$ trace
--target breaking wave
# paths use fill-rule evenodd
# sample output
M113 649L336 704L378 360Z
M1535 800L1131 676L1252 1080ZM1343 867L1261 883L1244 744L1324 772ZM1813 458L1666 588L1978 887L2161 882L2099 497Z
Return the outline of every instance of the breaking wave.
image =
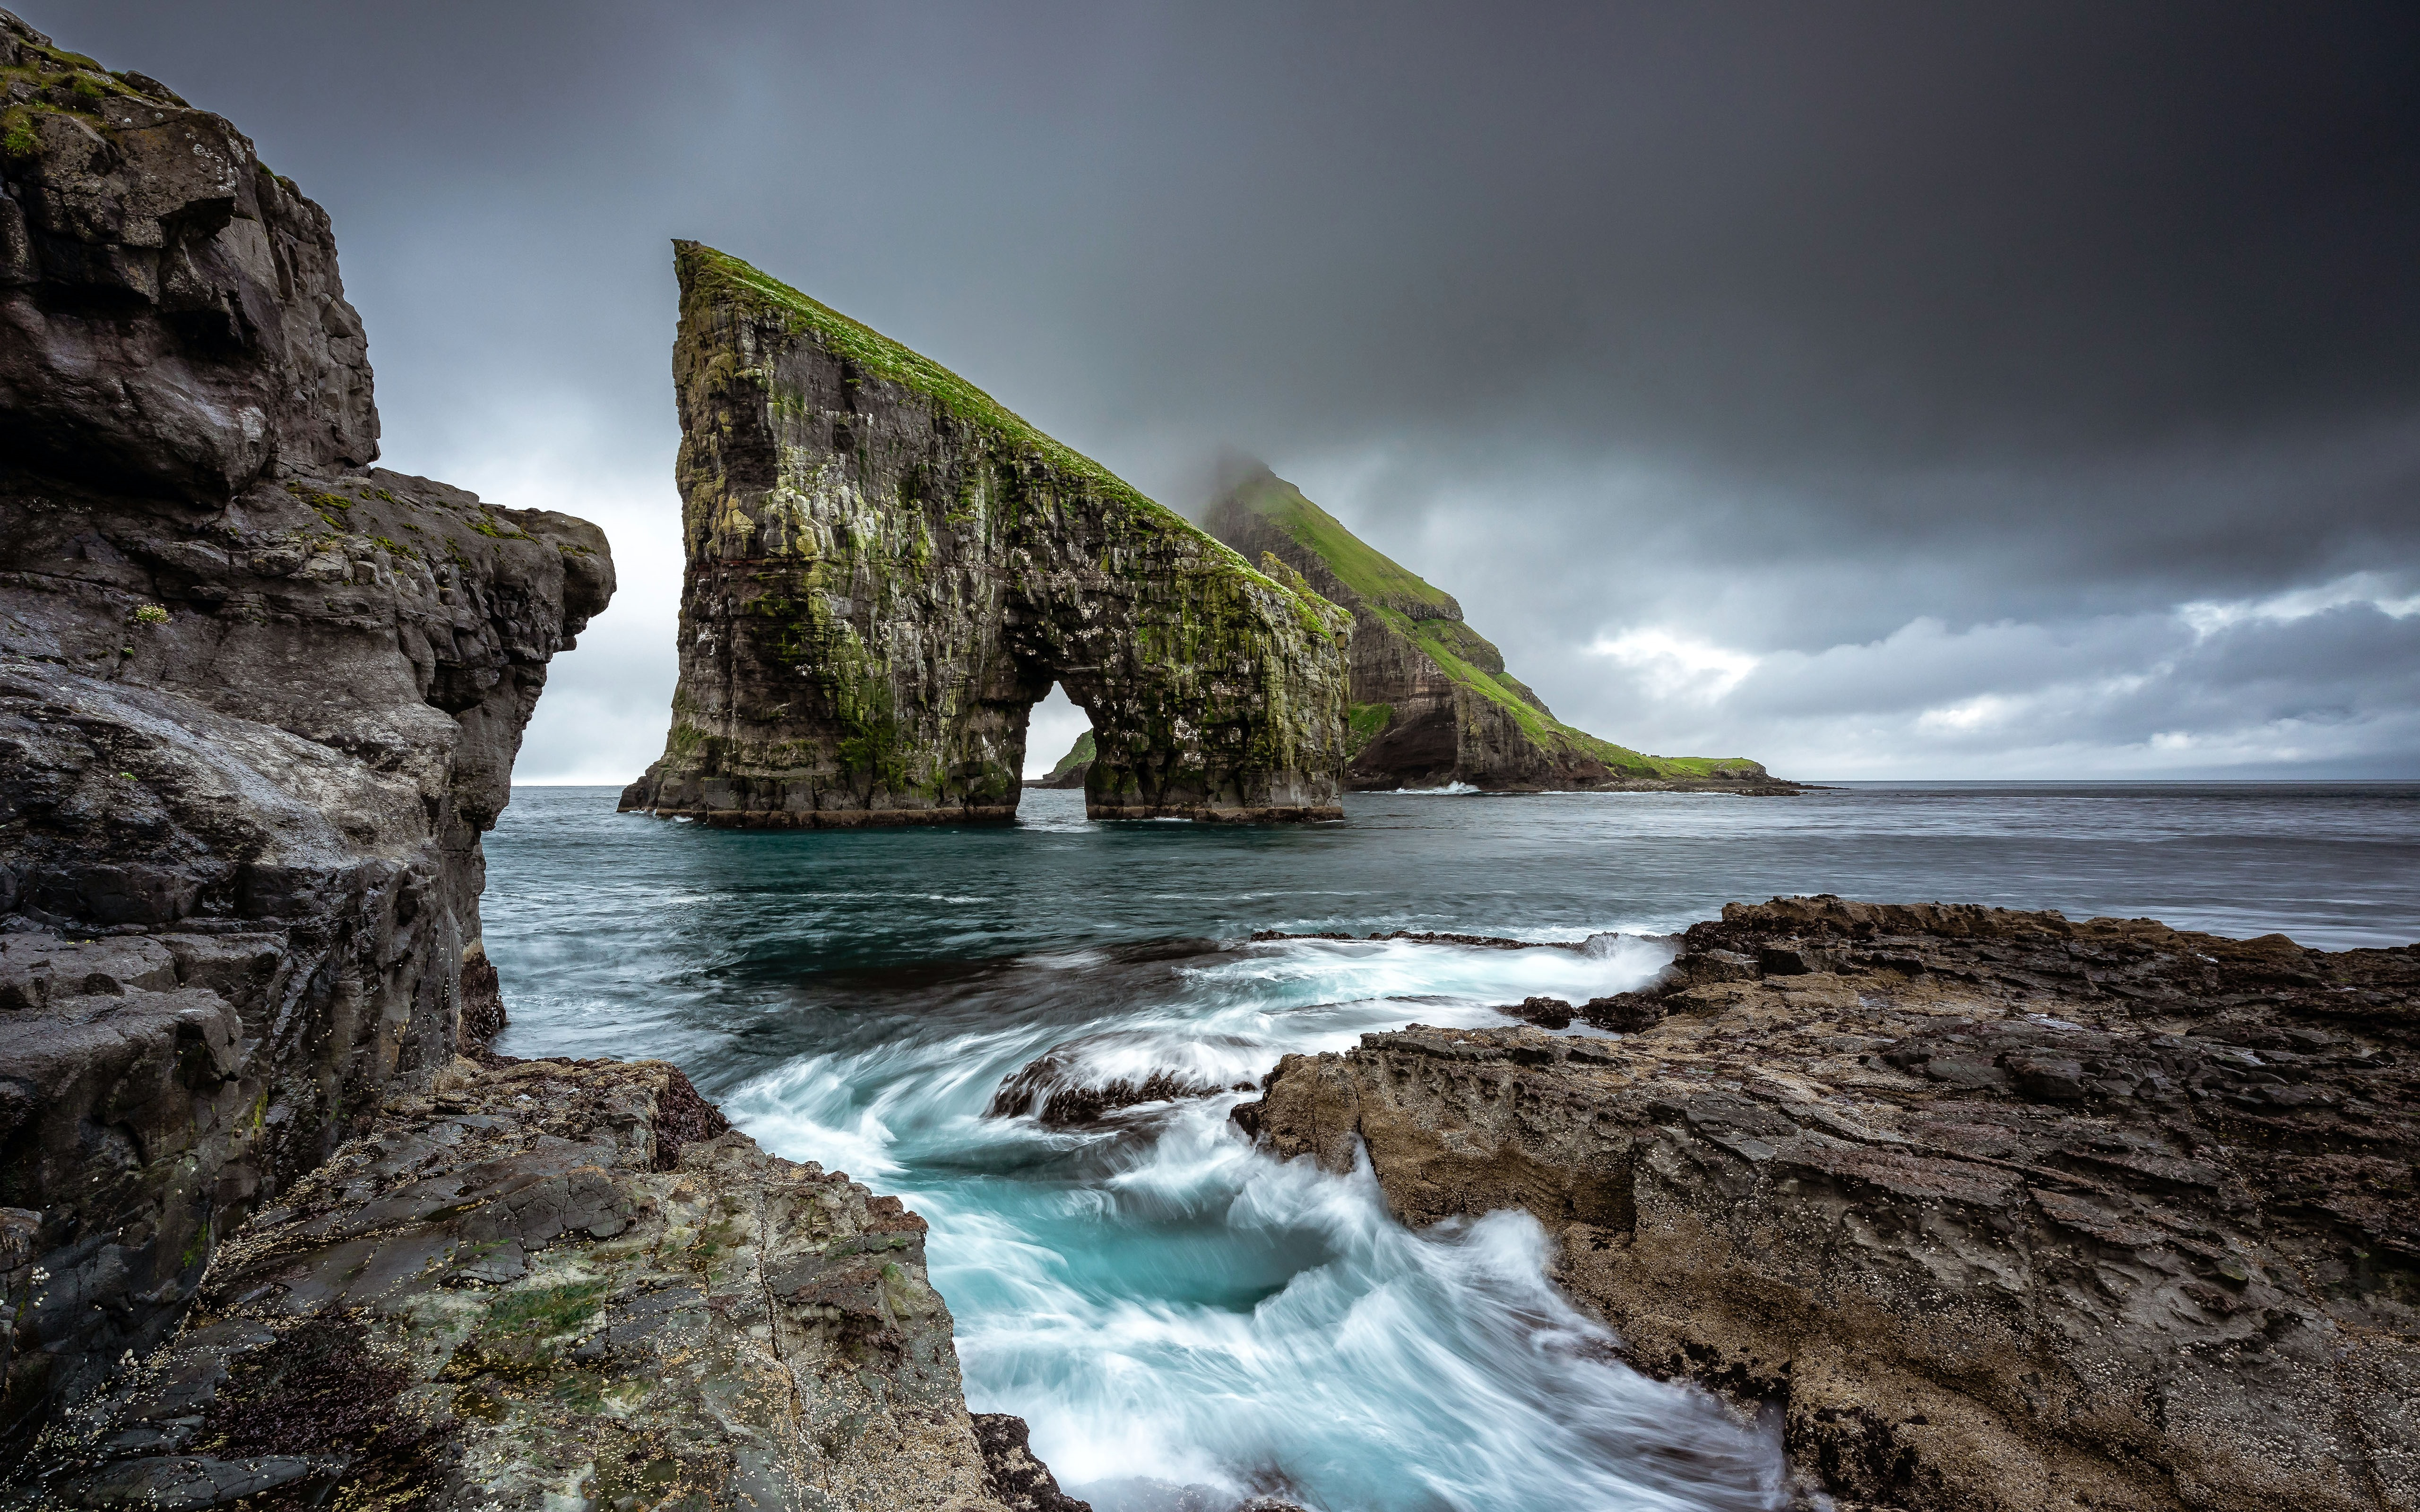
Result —
M1342 1177L1256 1151L1227 1116L1282 1055L1347 1048L1363 1033L1409 1024L1502 1025L1495 1006L1543 994L1580 1001L1642 986L1670 959L1668 941L1602 933L1559 949L1508 949L1428 942L1310 939L1102 949L1022 958L953 983L923 983L896 1015L876 1011L850 1041L761 1074L726 1101L728 1112L774 1150L844 1169L904 1195L931 1223L932 1278L952 1305L971 1406L1020 1413L1062 1482L1106 1512L1226 1506L1275 1493L1325 1512L1426 1509L1772 1508L1787 1504L1778 1443L1701 1392L1648 1380L1619 1362L1611 1335L1568 1304L1549 1283L1550 1242L1534 1219L1509 1211L1413 1233L1393 1220L1367 1165ZM1040 1104L1069 1089L1149 1088L1155 1076L1182 1092L1047 1122Z

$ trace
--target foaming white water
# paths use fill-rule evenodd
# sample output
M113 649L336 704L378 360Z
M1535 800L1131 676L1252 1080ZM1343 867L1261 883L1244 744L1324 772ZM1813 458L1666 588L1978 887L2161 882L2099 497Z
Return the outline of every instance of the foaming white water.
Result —
M1129 984L1112 961L1034 963L1036 982L1085 972L1107 989L1078 1021L1061 1011L908 1019L877 1044L802 1057L751 1084L726 1104L750 1132L786 1156L816 1159L905 1195L930 1222L933 1279L953 1306L971 1404L1027 1417L1037 1453L1106 1512L1132 1512L1146 1503L1143 1482L1210 1488L1231 1499L1274 1490L1323 1511L1427 1509L1767 1508L1782 1504L1778 1449L1701 1394L1648 1381L1613 1359L1613 1339L1558 1296L1547 1280L1548 1242L1533 1219L1506 1212L1415 1234L1392 1220L1367 1167L1342 1177L1257 1152L1227 1119L1234 1092L1128 1110L1082 1132L982 1114L999 1082L1047 1051L1105 1082L1167 1069L1219 1083L1256 1079L1286 1053L1349 1046L1363 1032L1407 1024L1505 1024L1490 1006L1543 993L1578 1001L1644 984L1670 957L1666 944L1600 937L1584 949L1497 949L1399 941L1286 941L1206 952Z

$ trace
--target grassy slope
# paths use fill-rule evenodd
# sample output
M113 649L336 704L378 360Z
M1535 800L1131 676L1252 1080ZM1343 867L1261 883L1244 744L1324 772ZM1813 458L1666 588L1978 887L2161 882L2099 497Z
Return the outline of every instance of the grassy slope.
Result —
M1528 688L1507 673L1490 671L1481 662L1503 663L1495 647L1460 620L1415 619L1404 609L1419 606L1450 607L1451 597L1375 549L1283 480L1268 475L1238 491L1236 501L1325 561L1340 582L1363 597L1393 630L1413 641L1452 679L1504 708L1529 737L1541 745L1593 756L1609 766L1637 774L1677 779L1706 777L1716 767L1745 758L1654 757L1623 748L1560 722L1536 705Z
M1071 769L1094 760L1096 752L1094 733L1088 728L1076 741L1069 750L1050 770L1041 781L1054 781L1063 778Z

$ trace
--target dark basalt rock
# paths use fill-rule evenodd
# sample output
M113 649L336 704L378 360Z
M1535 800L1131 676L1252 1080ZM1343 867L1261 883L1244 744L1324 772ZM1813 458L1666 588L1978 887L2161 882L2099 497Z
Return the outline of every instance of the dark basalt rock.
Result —
M1235 1119L1272 1150L1346 1169L1360 1144L1397 1212L1413 1225L1518 1205L1559 1238L1561 1283L1613 1325L1635 1364L1771 1404L1796 1459L1845 1504L2018 1512L2091 1505L2383 1512L2420 1502L2420 948L2319 952L2275 934L2243 942L2128 921L1951 905L1884 906L1825 897L1737 905L1686 932L1672 972L1656 987L1588 1005L1574 1016L1631 1030L1621 1041L1554 1037L1528 1027L1373 1034L1346 1054L1289 1057Z
M1023 1419L1004 1413L975 1413L970 1416L987 1473L987 1489L993 1498L1011 1512L1092 1512L1092 1504L1064 1495L1048 1468L1031 1454L1029 1427Z
M378 428L362 326L344 298L326 214L259 163L241 132L141 77L111 75L0 12L0 1117L1 1460L11 1459L48 1413L164 1336L221 1240L360 1128L390 1084L440 1067L502 1022L502 1001L479 944L480 837L504 805L515 751L552 656L609 601L614 578L601 533L566 516L497 508L444 485L374 469Z
M1088 1080L1079 1057L1056 1051L1043 1055L1002 1080L986 1107L985 1117L1011 1118L1031 1114L1046 1126L1073 1127L1097 1123L1113 1111L1144 1103L1216 1095L1228 1088L1189 1073L1162 1069L1142 1076Z
M622 808L725 825L813 826L1007 820L1017 805L1028 713L1056 681L1090 715L1096 750L1083 779L1093 818L1336 819L1343 758L1343 640L1350 620L1284 569L1264 573L937 365L720 252L678 242L681 315L674 368L684 435L678 467L688 562L679 642L680 674L664 756L624 794Z
M107 486L215 504L272 473L358 467L377 458L379 430L362 322L343 296L328 215L256 159L251 143L225 120L135 75L110 75L0 12L0 88L5 88L7 194L0 196L0 451L23 464Z
M1546 1030L1560 1030L1570 1027L1574 1015L1573 1005L1562 999L1534 995L1525 999L1521 1005L1502 1007L1497 1011L1509 1016L1519 1018Z

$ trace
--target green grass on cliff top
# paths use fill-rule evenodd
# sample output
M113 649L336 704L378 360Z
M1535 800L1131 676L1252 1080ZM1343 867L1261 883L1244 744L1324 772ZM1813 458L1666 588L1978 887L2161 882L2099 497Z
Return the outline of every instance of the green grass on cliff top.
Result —
M1231 492L1228 501L1264 519L1326 563L1339 581L1369 602L1388 626L1412 642L1450 677L1504 709L1529 738L1544 746L1586 754L1621 772L1668 779L1706 778L1720 766L1739 764L1746 758L1656 757L1617 745L1563 723L1539 705L1527 687L1506 673L1497 675L1462 654L1483 646L1500 667L1501 653L1461 620L1453 598L1360 539L1291 484L1265 471ZM1455 614L1452 621L1412 617L1408 608L1430 607Z
M687 280L756 307L773 309L866 373L894 381L930 398L953 415L989 429L1015 447L1037 452L1053 468L1089 482L1107 498L1143 512L1145 518L1162 530L1188 534L1257 577L1261 575L1237 553L1146 496L1094 460L1048 436L952 371L731 255L695 242L676 242L677 256Z
M1061 758L1042 780L1054 781L1063 778L1075 767L1093 762L1097 757L1094 732L1088 728L1077 739L1066 754Z
M1360 540L1333 517L1303 496L1295 486L1267 472L1243 485L1229 498L1242 508L1264 518L1322 560L1342 584L1374 603L1400 609L1419 605L1457 612L1451 597Z

